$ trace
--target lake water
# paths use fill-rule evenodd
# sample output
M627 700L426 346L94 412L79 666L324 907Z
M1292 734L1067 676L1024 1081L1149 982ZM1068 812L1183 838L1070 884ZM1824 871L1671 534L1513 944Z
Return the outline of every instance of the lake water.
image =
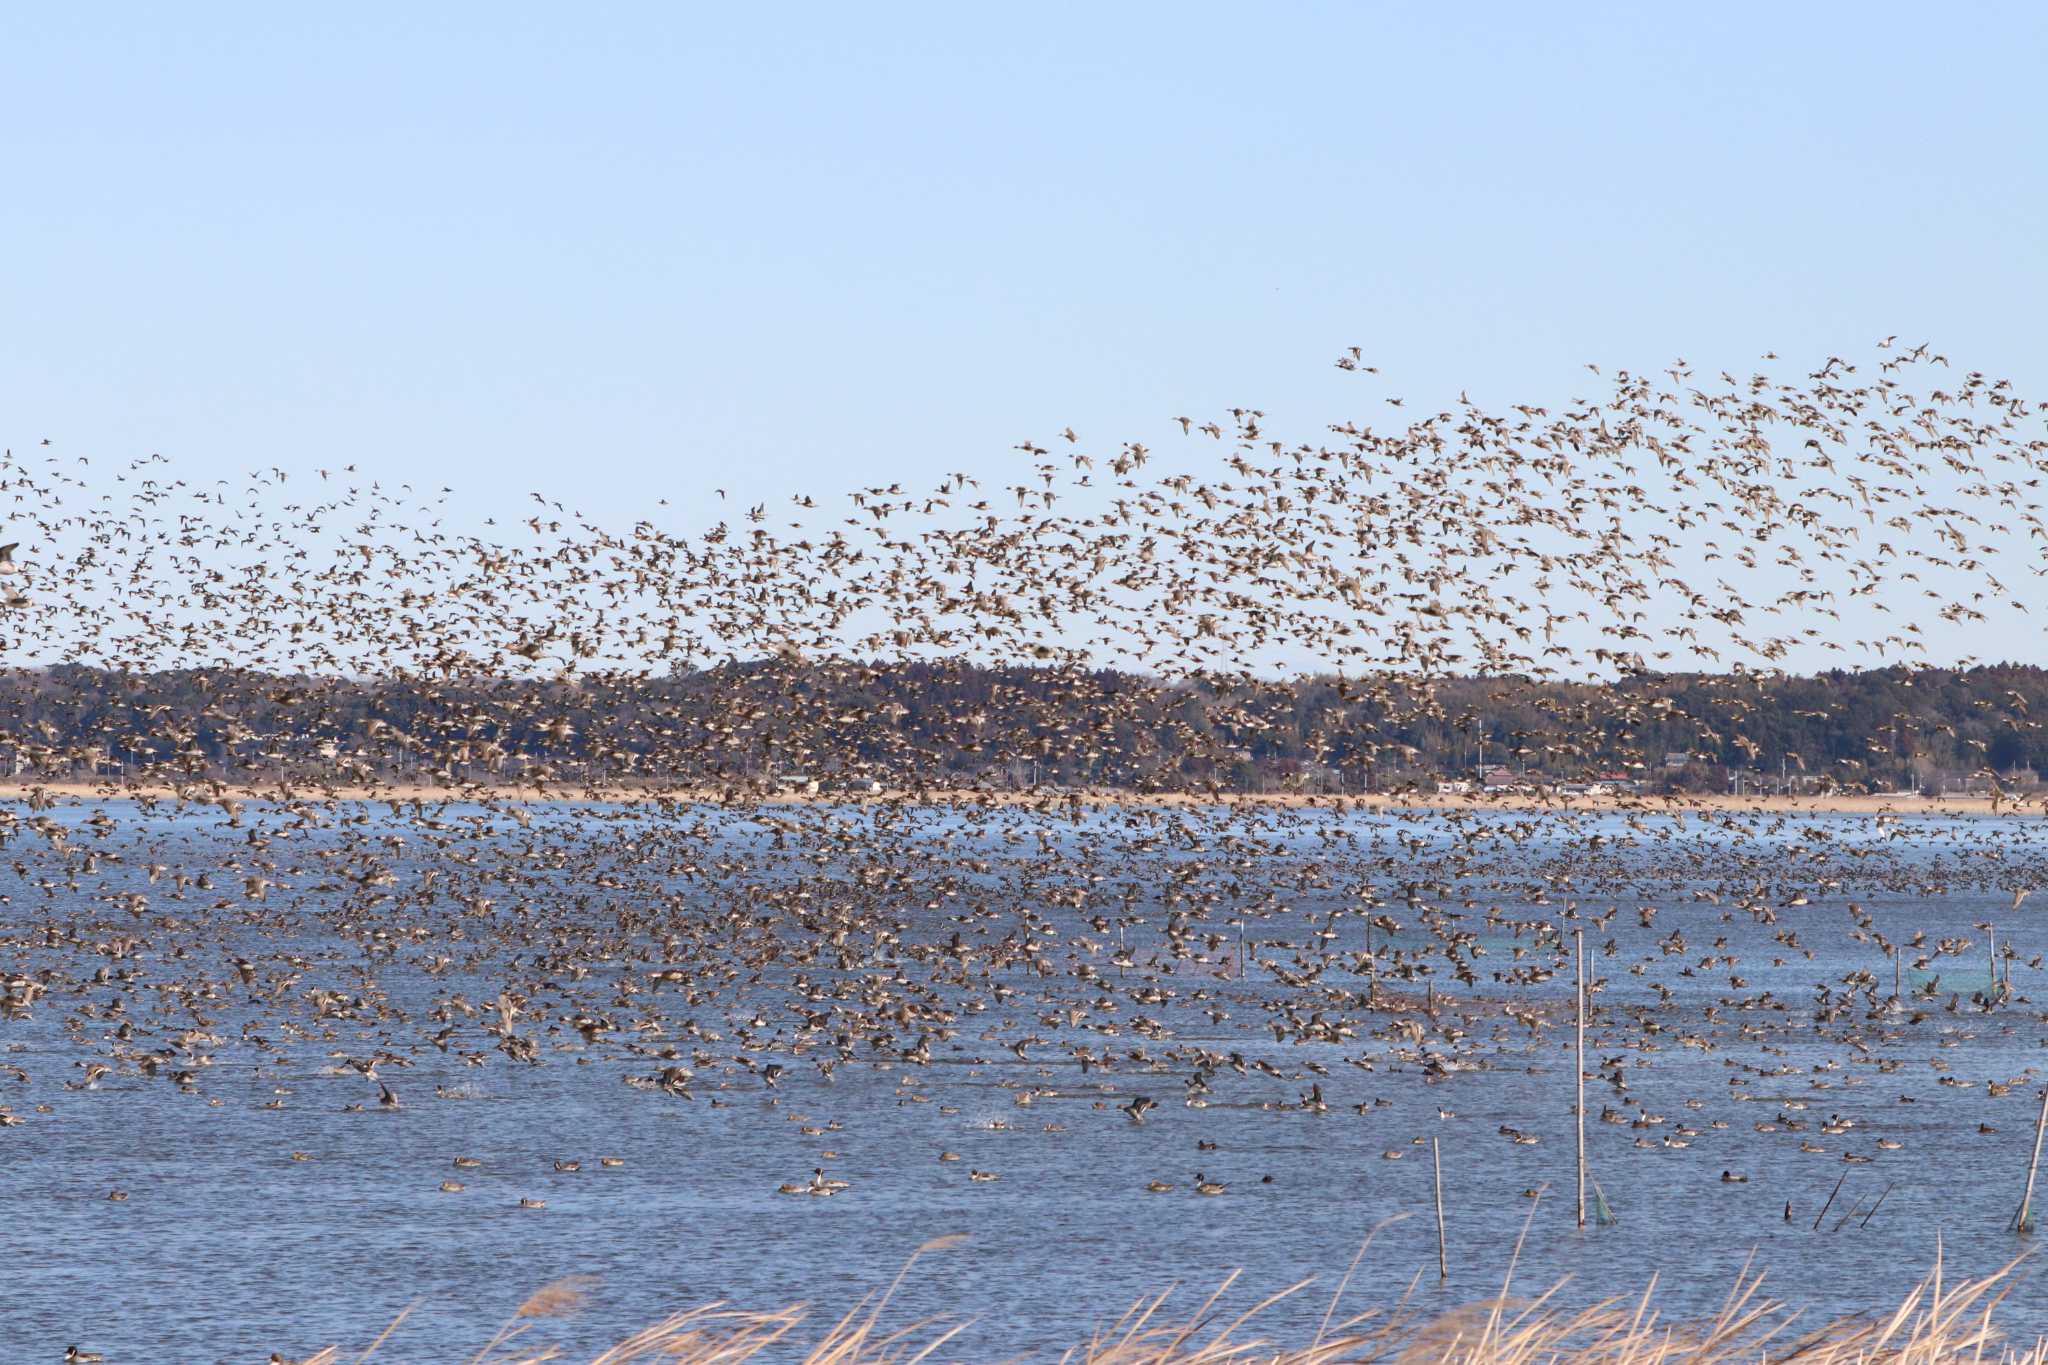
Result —
M382 1360L466 1359L534 1288L565 1274L598 1277L589 1305L532 1337L588 1352L668 1312L714 1300L763 1309L805 1300L826 1320L888 1281L922 1241L964 1234L906 1278L889 1319L972 1315L961 1354L1048 1357L1171 1284L1187 1309L1235 1269L1238 1306L1309 1276L1319 1285L1266 1314L1267 1335L1305 1340L1367 1231L1388 1219L1344 1302L1451 1308L1497 1291L1526 1218L1520 1287L1572 1277L1569 1301L1637 1291L1656 1273L1666 1317L1711 1313L1752 1254L1772 1293L1818 1316L1894 1305L1943 1245L1950 1274L1990 1272L2027 1245L2009 1229L2035 1133L2048 933L2012 893L2041 880L2040 836L2023 821L1823 817L1738 828L1662 817L1581 817L1575 830L1355 815L919 818L812 809L781 832L739 814L545 811L526 829L480 809L303 818L258 809L240 821L112 807L59 810L62 844L16 829L0 926L0 972L46 987L0 1031L1 1095L0 1194L12 1222L0 1292L0 1360L57 1359L74 1340L117 1361L254 1361L367 1341L412 1305ZM1598 988L1588 1039L1589 1164L1615 1222L1575 1227L1569 930L1582 926ZM1429 1139L1441 1142L1451 1274L1438 1280ZM531 1062L501 1051L488 1005L510 989ZM2024 1336L2048 1329L2040 1295L2021 1292L2003 1321ZM1362 968L1365 893L1384 902L1371 978ZM820 1168L849 1186L832 1198L777 1193ZM1993 1003L1985 923L1995 923L2009 985ZM1912 937L1897 1010L1884 949ZM686 1066L687 1096L625 1082ZM1427 926L1462 932L1463 981ZM1175 958L1169 920L1203 911ZM1193 1193L1198 1170L1227 1191Z

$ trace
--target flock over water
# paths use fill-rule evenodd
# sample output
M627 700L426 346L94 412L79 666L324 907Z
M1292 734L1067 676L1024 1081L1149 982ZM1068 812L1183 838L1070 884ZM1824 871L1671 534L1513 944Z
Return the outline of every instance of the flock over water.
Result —
M1642 735L1680 723L1710 745L1773 753L1759 682L1790 660L1916 661L1941 634L2027 617L2042 442L2011 385L1888 341L1861 370L1834 356L1798 378L1619 373L1600 398L1489 414L1467 400L1384 433L1352 418L1295 442L1251 409L1169 423L1182 455L1064 432L1009 453L1015 467L753 506L695 535L650 520L612 531L539 494L523 527L462 527L458 505L356 470L270 470L242 487L189 485L163 460L9 452L0 769L12 783L0 812L0 1188L17 1225L0 1335L6 1359L297 1359L330 1342L365 1344L410 1303L401 1359L454 1352L550 1278L598 1276L589 1309L547 1329L578 1350L692 1303L855 1299L932 1237L965 1235L902 1288L906 1313L980 1304L984 1338L1022 1355L1072 1340L1168 1282L1333 1280L1375 1227L1360 1294L1463 1301L1498 1288L1519 1235L1527 1272L1606 1293L1672 1269L1704 1311L1754 1250L1784 1296L1834 1311L1882 1299L1935 1250L1989 1270L2016 1252L2043 1082L2042 808L2005 773L1985 814L1682 805L1640 797L1385 802L1301 788L1258 799L1225 789L1270 720L1243 700L1263 676L1313 673L1342 691L1323 741L1362 777L1403 766L1402 735L1493 687L1530 713L1510 761L1557 776L1654 763ZM1705 683L1688 715L1630 685L1679 672ZM1885 757L1813 775L1821 793L1858 792ZM887 682L950 678L949 704L906 705ZM1575 1209L1582 1129L1589 1215Z

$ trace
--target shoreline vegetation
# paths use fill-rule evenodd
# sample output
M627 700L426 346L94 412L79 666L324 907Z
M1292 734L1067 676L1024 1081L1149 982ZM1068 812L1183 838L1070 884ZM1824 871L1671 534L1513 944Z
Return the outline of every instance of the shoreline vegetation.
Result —
M1658 1310L1655 1277L1641 1291L1573 1309L1560 1302L1569 1278L1527 1298L1513 1296L1513 1266L1500 1296L1431 1315L1412 1309L1420 1272L1394 1304L1359 1311L1344 1302L1366 1248L1360 1248L1309 1340L1291 1344L1261 1335L1260 1316L1280 1301L1314 1290L1315 1280L1304 1281L1240 1309L1224 1304L1238 1275L1234 1274L1190 1312L1175 1305L1173 1289L1141 1301L1058 1356L1062 1365L1334 1365L1350 1361L1392 1365L1758 1365L2048 1365L2048 1338L2023 1345L2006 1341L1996 1322L1999 1307L2022 1283L2023 1255L1981 1278L1946 1276L1939 1249L1932 1269L1895 1305L1806 1327L1797 1311L1762 1294L1765 1274L1744 1268L1712 1319L1668 1322ZM805 1304L760 1313L714 1303L663 1318L591 1357L588 1365L614 1365L657 1360L677 1365L743 1365L758 1358L818 1365L918 1365L928 1359L977 1360L972 1321L938 1317L885 1326L884 1312L917 1256L884 1294L864 1298L820 1331L810 1328ZM540 1321L570 1317L582 1308L594 1281L573 1276L536 1290L473 1357L470 1365L540 1365L571 1360L559 1348L529 1344ZM404 1326L404 1313L365 1351L329 1346L291 1365L335 1365L376 1360ZM964 1238L929 1241L917 1253L946 1249ZM1016 1359L999 1351L987 1359Z
M609 784L599 787L560 784L397 782L341 785L290 781L224 783L212 780L181 783L111 779L32 781L0 779L0 801L84 803L95 801L145 801L196 804L342 801L353 802L629 805L654 803L765 806L904 804L919 806L1192 807L1319 809L1328 811L1622 814L1952 816L2048 817L2048 795L2014 794L1925 796L1913 792L1780 794L1567 794L1525 791L1480 794L1394 793L1352 794L1202 792L1053 787L1017 790L915 788L815 793L741 786L712 787Z

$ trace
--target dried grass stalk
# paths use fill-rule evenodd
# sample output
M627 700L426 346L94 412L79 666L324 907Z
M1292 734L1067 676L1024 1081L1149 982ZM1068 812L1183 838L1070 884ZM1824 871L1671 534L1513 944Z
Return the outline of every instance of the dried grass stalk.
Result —
M1566 1310L1555 1302L1564 1281L1529 1300L1500 1296L1425 1319L1411 1313L1406 1293L1396 1304L1332 1321L1351 1277L1348 1271L1315 1335L1305 1346L1287 1346L1252 1334L1256 1319L1273 1304L1307 1289L1310 1282L1294 1285L1227 1317L1220 1308L1235 1273L1186 1316L1165 1313L1172 1290L1149 1297L1060 1358L1066 1365L2048 1365L2048 1340L2018 1348L2005 1342L1995 1324L1996 1309L2016 1287L2023 1256L1981 1279L1946 1280L1939 1247L1933 1269L1892 1312L1843 1318L1795 1336L1796 1313L1761 1294L1763 1276L1744 1266L1718 1313L1705 1323L1669 1324L1654 1310L1655 1279L1639 1297ZM596 1355L588 1365L665 1362L669 1365L783 1365L919 1365L957 1342L970 1323L922 1319L884 1330L882 1313L904 1274L885 1293L856 1303L806 1346L799 1333L808 1316L803 1306L756 1313L711 1304L664 1318ZM583 1305L592 1282L579 1276L542 1287L472 1358L471 1365L541 1365L566 1359L555 1347L528 1354L513 1346L535 1320L572 1313ZM302 1365L340 1365L342 1354L331 1347L305 1359ZM366 1360L392 1335L396 1322L357 1360ZM919 1249L918 1256L953 1244L942 1238ZM955 1348L947 1359L973 1360Z

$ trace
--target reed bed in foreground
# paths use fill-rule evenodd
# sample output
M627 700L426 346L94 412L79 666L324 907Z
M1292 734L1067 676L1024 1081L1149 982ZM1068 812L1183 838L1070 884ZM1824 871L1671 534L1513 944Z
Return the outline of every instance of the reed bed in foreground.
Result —
M1291 1345L1258 1336L1256 1324L1265 1309L1312 1286L1307 1280L1231 1314L1221 1307L1234 1275L1190 1312L1168 1313L1172 1290L1142 1302L1059 1357L1065 1365L1626 1365L2048 1365L2048 1341L2009 1344L1995 1325L1996 1311L2016 1286L2021 1257L1983 1278L1945 1279L1938 1247L1934 1267L1895 1308L1795 1331L1798 1314L1761 1294L1763 1276L1744 1269L1713 1319L1683 1324L1664 1322L1655 1307L1656 1279L1640 1294L1571 1310L1556 1302L1565 1281L1528 1299L1503 1296L1433 1316L1413 1313L1406 1293L1396 1304L1336 1318L1357 1259L1353 1260L1315 1335ZM885 1329L883 1312L910 1265L886 1291L859 1303L812 1337L803 1332L810 1315L802 1305L766 1312L741 1310L714 1303L668 1316L590 1358L588 1365L665 1362L669 1365L784 1365L920 1365L926 1361L1015 1360L1015 1356L974 1350L967 1323L925 1318ZM521 1340L538 1320L575 1313L588 1285L567 1279L542 1288L475 1354L454 1359L460 1365L541 1365L570 1359L558 1350L521 1348ZM366 1351L321 1350L298 1365L370 1363L405 1320L403 1315ZM919 1255L954 1241L942 1238L919 1249Z

